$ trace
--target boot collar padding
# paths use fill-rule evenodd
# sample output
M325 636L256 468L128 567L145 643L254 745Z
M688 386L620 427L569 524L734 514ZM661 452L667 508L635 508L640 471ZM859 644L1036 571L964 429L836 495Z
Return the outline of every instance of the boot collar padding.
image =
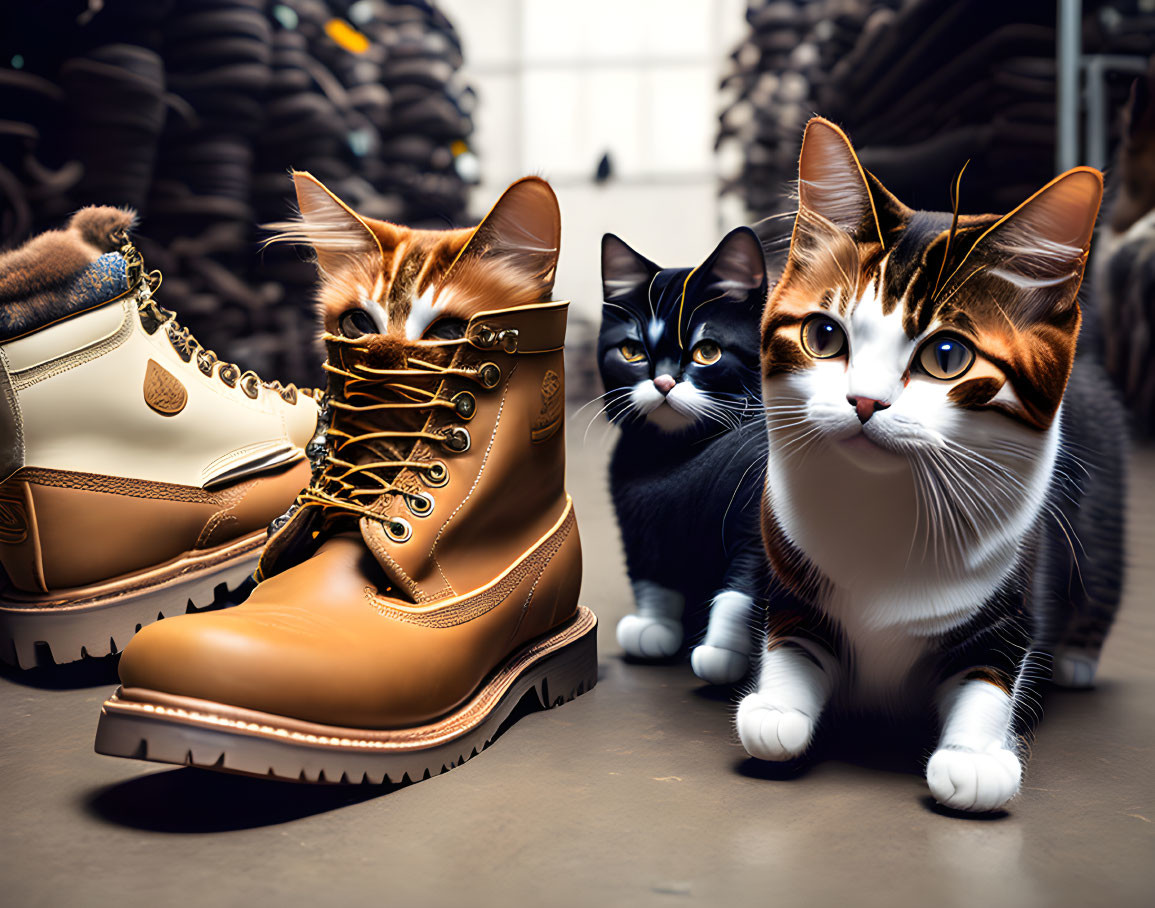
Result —
M466 330L466 336L472 346L484 350L502 347L501 335L503 331L515 332L515 349L506 351L521 354L531 354L553 352L563 349L569 301L555 301L545 303L476 313L470 318Z

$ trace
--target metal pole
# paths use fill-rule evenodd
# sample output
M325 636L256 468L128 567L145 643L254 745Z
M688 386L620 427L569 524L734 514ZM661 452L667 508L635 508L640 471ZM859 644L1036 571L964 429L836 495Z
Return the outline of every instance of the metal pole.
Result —
M1109 123L1108 102L1103 62L1101 58L1092 56L1087 59L1085 68L1086 78L1086 142L1085 163L1100 169L1105 168L1107 156Z
M1077 165L1079 150L1079 83L1081 44L1082 0L1059 0L1056 45L1056 75L1057 97L1056 122L1057 126L1056 157L1057 172L1063 172Z

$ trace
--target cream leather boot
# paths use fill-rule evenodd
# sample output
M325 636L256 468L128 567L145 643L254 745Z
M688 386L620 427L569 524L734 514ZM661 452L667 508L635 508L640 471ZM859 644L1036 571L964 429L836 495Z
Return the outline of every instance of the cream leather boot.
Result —
M48 657L59 663L118 651L143 624L212 604L215 596L246 581L256 564L269 522L289 505L310 476L303 448L315 431L317 407L313 399L291 387L269 384L206 351L152 298L161 275L147 272L127 237L134 215L115 208L86 208L74 215L66 230L47 232L0 257L0 561L9 585L0 595L0 658L27 668Z

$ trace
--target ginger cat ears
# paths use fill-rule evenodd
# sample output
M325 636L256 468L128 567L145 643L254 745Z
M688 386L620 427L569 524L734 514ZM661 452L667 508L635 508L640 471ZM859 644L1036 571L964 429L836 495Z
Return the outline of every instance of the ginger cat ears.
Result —
M538 177L527 177L512 183L475 229L417 230L359 215L308 172L293 172L293 179L298 201L299 219L265 225L275 233L270 242L302 243L313 247L323 283L347 279L351 272L369 280L369 288L383 275L388 282L394 260L403 246L423 248L450 262L441 279L471 264L485 262L513 273L536 289L537 299L547 299L552 289L560 243L560 214L557 199L548 183Z

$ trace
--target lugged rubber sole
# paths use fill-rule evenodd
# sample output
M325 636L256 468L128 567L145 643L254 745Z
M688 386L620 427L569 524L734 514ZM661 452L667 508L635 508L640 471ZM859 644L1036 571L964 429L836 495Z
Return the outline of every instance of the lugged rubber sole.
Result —
M60 664L119 652L140 628L168 616L204 610L228 603L229 593L241 587L252 576L267 536L263 530L202 552L188 553L164 565L104 583L81 588L32 595L9 589L0 594L0 660L26 669L48 660Z
M418 781L444 772L468 760L487 747L519 702L532 689L543 708L558 706L592 689L597 681L596 616L582 606L568 623L511 655L462 707L440 720L421 727L392 730L366 730L316 724L223 704L140 689L120 689L103 705L94 747L98 753L277 779L315 783L378 784Z

